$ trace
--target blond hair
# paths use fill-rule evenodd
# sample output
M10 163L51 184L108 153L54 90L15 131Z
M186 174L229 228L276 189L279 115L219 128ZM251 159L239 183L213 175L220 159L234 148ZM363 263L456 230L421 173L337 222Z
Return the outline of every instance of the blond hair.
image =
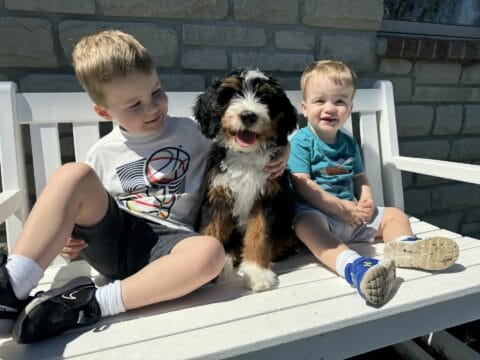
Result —
M307 86L313 76L321 76L326 77L338 85L352 88L352 99L356 89L356 74L345 64L343 62L331 60L321 60L308 65L305 69L301 77L300 82L301 89L303 98L305 99Z
M104 85L113 79L126 76L130 71L137 71L147 74L151 73L155 68L153 60L146 49L131 35L113 29L98 32L85 36L75 45L72 55L75 73L80 83L95 104L105 106L105 96L103 92Z

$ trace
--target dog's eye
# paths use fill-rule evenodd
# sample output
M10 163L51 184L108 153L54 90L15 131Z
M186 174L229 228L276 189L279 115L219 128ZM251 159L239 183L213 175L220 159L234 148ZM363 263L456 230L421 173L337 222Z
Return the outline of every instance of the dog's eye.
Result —
M228 103L234 95L236 92L236 90L230 87L226 86L219 89L218 98L217 96L217 101L219 105L224 105Z

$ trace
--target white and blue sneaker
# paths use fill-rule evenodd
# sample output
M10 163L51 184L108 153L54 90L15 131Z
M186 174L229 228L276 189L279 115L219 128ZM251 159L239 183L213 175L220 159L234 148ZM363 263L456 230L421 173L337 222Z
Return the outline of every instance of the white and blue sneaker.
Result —
M388 259L379 261L379 260L362 256L352 263L347 264L345 271L345 277L348 283L355 287L366 301L374 305L381 305L386 302L390 294L395 287L396 275L395 265L394 261Z
M393 260L398 267L403 267L420 269L425 270L443 270L448 268L454 264L458 258L459 254L459 250L458 246L454 240L444 237L432 237L423 239L413 236L401 240L389 242L385 245L384 252L385 257Z

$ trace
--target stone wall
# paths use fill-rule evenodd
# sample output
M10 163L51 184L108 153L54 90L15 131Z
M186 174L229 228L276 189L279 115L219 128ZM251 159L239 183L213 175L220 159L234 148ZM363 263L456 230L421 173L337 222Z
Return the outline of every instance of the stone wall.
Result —
M359 75L359 87L370 86L377 79L389 79L394 83L402 154L426 156L442 159L480 162L480 154L476 149L480 143L479 42L452 43L384 36L377 32L383 15L383 0L215 0L177 1L155 0L0 0L0 79L18 82L21 91L80 91L70 65L70 54L74 43L84 34L102 29L115 27L133 34L147 47L155 59L161 79L167 91L183 90L200 91L214 78L237 66L255 66L276 76L286 89L298 89L298 78L305 65L319 58L340 59L350 64ZM480 189L469 186L404 173L407 210L453 230L480 236Z
M406 38L379 34L377 48L378 68L376 75L392 81L395 88L396 112L401 155L426 157L438 159L480 164L480 41L448 40L437 40L414 37ZM480 233L480 187L471 185L451 182L415 174L403 174L407 212L421 217L438 225L461 233L479 237Z

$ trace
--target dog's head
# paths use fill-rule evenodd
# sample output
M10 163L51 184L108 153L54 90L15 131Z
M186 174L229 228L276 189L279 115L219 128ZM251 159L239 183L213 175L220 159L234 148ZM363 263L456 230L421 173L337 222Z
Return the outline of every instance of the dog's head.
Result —
M234 151L253 152L259 149L274 146L285 145L288 141L287 136L296 128L297 120L297 112L276 80L258 70L239 69L216 81L198 98L194 108L194 115L203 134L210 139L215 139Z

